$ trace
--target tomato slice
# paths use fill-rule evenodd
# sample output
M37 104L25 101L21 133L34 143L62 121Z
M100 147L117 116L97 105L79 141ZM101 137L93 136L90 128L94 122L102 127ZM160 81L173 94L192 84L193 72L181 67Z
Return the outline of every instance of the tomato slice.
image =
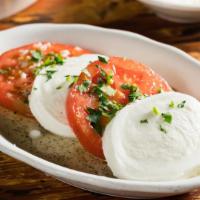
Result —
M33 81L35 76L33 72L35 68L41 65L50 54L59 54L64 58L68 56L78 56L83 54L90 53L88 50L81 49L81 48L70 45L53 43L45 42L41 42L32 44L13 49L4 53L0 57L0 105L5 107L15 112L22 114L26 116L32 116L27 104L28 100L28 96L31 90Z
M90 76L86 75L86 73L82 72L77 82L73 85L68 94L66 102L66 111L69 122L80 142L87 151L98 157L103 158L102 142L101 138L101 134L95 126L91 122L88 117L93 117L94 119L95 120L99 113L100 105L102 105L102 98L97 95L99 93L93 93L94 88L102 78L102 73L106 74L108 78L110 73L112 75L112 79L109 84L109 90L111 86L111 88L116 92L111 95L107 95L108 100L115 103L114 106L118 104L123 106L130 102L130 98L131 91L123 88L122 86L127 85L135 87L136 85L137 91L139 88L140 93L144 95L152 95L158 93L161 88L164 91L170 91L171 89L167 82L150 68L146 66L135 61L118 57L111 57L107 63L100 61L96 61L90 64L86 69ZM101 117L99 121L102 127L105 128L106 124L110 121L112 117L110 118L106 117L105 113ZM80 86L84 84L84 81L89 81L90 85L84 92L79 90ZM94 116L92 116L88 111L88 107L92 111L96 112ZM110 109L107 113L109 115L114 110ZM133 95L137 95L136 91Z

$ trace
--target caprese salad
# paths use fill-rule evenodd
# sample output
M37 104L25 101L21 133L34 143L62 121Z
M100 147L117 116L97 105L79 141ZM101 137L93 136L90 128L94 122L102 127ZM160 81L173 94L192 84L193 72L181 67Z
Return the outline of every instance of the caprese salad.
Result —
M200 166L200 105L199 101L188 95L172 91L168 83L158 74L149 67L134 60L122 57L117 57L97 54L77 46L45 42L38 42L7 51L0 56L0 105L15 113L36 119L42 127L54 134L69 138L77 138L85 150L98 157L106 160L114 175L119 178L135 180L156 181L180 179L187 177Z

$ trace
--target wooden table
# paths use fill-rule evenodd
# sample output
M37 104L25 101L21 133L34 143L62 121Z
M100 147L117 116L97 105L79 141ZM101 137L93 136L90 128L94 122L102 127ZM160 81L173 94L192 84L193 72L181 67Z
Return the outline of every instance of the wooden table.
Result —
M184 50L200 60L200 24L178 24L165 21L157 17L139 3L133 0L40 0L35 5L12 17L0 21L0 28L1 30L22 24L43 22L64 23L85 23L94 24L106 27L114 28L133 31L144 35L159 41L174 45ZM97 199L101 200L116 199L120 199L92 193L67 185L52 178L27 165L12 158L0 152L0 200L38 200L36 199L45 200L56 200L73 199L78 200L83 199L92 200ZM172 199L187 199L191 200L200 199L200 189L187 194L169 198Z

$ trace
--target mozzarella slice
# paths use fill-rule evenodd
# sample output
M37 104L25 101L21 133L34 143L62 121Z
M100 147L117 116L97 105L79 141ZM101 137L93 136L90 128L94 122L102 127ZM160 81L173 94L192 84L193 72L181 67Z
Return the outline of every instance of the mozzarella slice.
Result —
M35 78L32 91L29 97L29 104L31 111L34 116L43 127L53 133L62 136L71 137L75 137L74 133L69 125L65 111L66 111L66 98L69 88L69 84L66 80L66 75L79 75L81 72L90 62L98 60L98 56L103 56L96 54L88 54L77 57L73 57L69 58L68 57L63 66L56 66L52 68L49 67L42 70L39 74L46 74L47 70L52 70L56 71L52 76L52 78L47 81L47 76L39 75Z
M194 98L185 94L173 92L168 92L148 97L135 103L129 104L120 111L117 114L109 124L106 129L103 136L103 148L104 154L110 168L115 176L124 179L148 181L167 181L188 178L195 175L199 175L200 169L200 102ZM164 113L172 116L172 122L157 112ZM157 107L158 111L154 108L155 113L151 112L153 107Z

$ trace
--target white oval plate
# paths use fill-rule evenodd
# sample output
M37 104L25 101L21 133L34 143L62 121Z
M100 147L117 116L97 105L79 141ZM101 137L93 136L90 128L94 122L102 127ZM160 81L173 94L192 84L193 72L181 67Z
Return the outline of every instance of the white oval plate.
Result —
M200 63L185 53L175 48L168 45L162 44L137 34L129 32L102 28L88 25L74 24L65 25L45 24L36 24L32 25L26 25L0 32L0 53L21 45L33 42L44 41L67 43L78 45L103 54L123 56L138 60L150 66L168 80L172 87L178 90L192 95L200 99L199 84L200 86ZM122 197L143 198L151 198L175 195L184 193L196 188L200 187L200 177L191 178L191 179L166 182L151 182L133 181L111 178L89 174L77 171L57 165L35 156L17 147L0 135L0 150L5 153L34 167L66 183L83 189L99 193Z
M137 0L143 3L149 7L160 17L167 20L175 22L185 23L189 23L200 22L200 2L199 4L190 2L184 2L186 3L179 1L180 2L173 1L153 0Z
M2 19L8 17L17 13L18 12L23 10L31 5L37 1L35 0L1 0L0 13L0 19Z

